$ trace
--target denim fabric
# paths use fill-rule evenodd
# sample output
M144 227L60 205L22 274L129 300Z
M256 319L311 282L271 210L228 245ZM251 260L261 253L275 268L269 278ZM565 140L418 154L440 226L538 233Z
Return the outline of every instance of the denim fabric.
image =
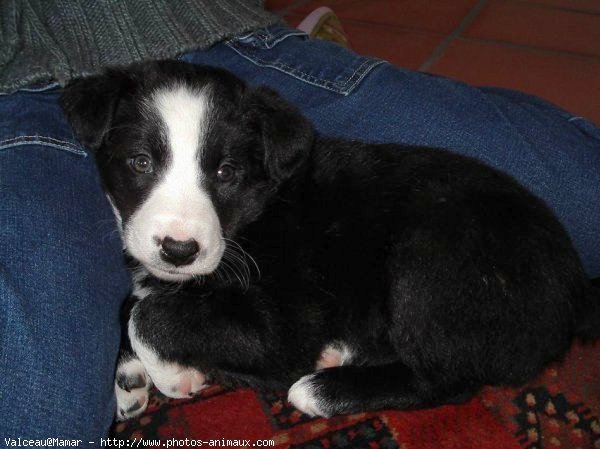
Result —
M448 148L459 153L477 158L511 175L548 203L568 231L589 275L595 278L600 274L600 128L581 117L574 116L541 99L521 93L497 88L478 88L441 77L405 70L380 61L359 56L332 43L311 39L296 30L276 26L215 46L208 51L184 54L181 59L194 63L220 66L229 69L250 83L268 85L278 90L309 117L319 132L325 135L381 142L390 142Z
M121 244L110 207L100 187L94 160L74 139L57 103L59 91L25 92L0 97L0 417L0 438L71 438L92 441L106 435L115 410L112 381L119 338L118 312L120 303L127 295L129 282L122 259Z
M119 331L117 316L119 305L128 290L128 278L122 263L120 244L110 209L100 189L92 157L74 138L57 105L59 89L31 90L0 97L0 411L0 437L39 437L48 436L96 439L105 433L113 413L112 383ZM301 108L322 134L377 141L448 147L478 158L513 175L550 204L570 232L589 275L600 276L600 144L600 128L534 97L500 89L479 89L438 77L403 70L378 60L361 57L334 44L310 40L300 32L276 26L217 45L208 50L184 54L182 60L225 67L252 84L270 85Z

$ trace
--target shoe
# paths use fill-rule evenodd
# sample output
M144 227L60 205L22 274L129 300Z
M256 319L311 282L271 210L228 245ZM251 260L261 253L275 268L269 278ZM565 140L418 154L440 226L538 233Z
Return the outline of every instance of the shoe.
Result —
M305 32L312 38L335 42L336 43L347 48L350 47L348 38L344 31L339 19L331 9L327 7L319 7L306 16L297 27L300 30Z

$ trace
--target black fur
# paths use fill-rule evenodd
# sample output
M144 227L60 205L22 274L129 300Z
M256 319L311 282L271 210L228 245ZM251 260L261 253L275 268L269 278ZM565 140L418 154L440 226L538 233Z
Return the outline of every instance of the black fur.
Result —
M152 187L152 182L134 177L124 164L132 146L145 146L159 162L169 156L157 133L158 123L140 116L137 106L146 92L175 80L195 86L212 85L216 100L203 159L199 161L205 173L213 173L223 160L230 160L238 168L235 181L224 185L210 175L203 182L218 213L224 236L240 242L261 268L248 285L214 276L176 286L148 276L143 282L155 292L137 304L133 317L140 335L165 360L199 368L218 383L270 387L288 386L311 371L324 345L343 340L354 352L351 365L319 371L311 380L325 415L389 407L418 408L463 401L485 384L518 384L534 376L544 365L565 351L576 334L598 337L598 292L588 283L567 234L545 204L507 176L479 162L444 150L360 143L315 137L308 123L299 112L267 88L252 89L225 71L173 62L146 64L77 82L64 91L63 106L81 140L95 149L104 183L122 215L124 224Z

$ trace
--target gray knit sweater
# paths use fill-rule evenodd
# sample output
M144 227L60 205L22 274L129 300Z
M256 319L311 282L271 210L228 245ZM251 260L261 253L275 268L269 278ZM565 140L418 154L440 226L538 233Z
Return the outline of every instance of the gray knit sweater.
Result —
M0 92L12 92L21 87L38 83L54 81L64 84L74 77L97 72L107 65L119 65L141 60L167 58L192 49L204 48L222 39L276 22L278 18L262 9L262 0L0 0Z

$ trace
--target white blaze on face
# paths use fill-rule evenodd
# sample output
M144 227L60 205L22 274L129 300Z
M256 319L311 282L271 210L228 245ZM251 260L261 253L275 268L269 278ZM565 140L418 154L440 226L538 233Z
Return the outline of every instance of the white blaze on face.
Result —
M208 193L201 188L203 176L199 163L204 144L210 105L209 96L207 90L193 90L185 86L176 86L156 91L146 106L162 120L169 154L166 167L161 167L160 178L140 208L133 214L124 231L126 246L131 255L144 264L149 271L160 278L170 280L184 280L196 275L209 273L216 269L224 250L219 220ZM179 241L196 240L201 250L195 261L188 265L176 267L160 259L160 243L166 236Z

